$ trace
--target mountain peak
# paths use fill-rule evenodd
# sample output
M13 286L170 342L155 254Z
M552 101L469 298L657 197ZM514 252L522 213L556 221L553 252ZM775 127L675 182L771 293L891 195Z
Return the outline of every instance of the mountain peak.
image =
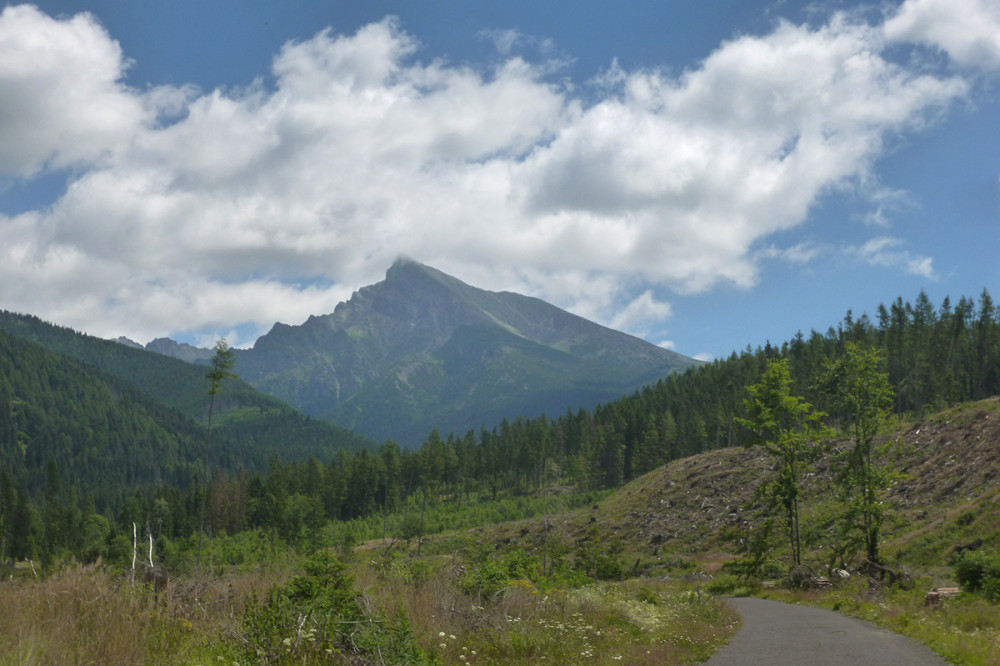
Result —
M629 335L595 324L540 300L510 292L492 292L472 286L403 255L387 269L385 281L362 288L330 315L312 318L301 326L276 327L251 349L239 354L240 375L248 382L295 405L308 414L327 418L379 440L387 438L411 446L435 426L446 432L461 432L508 418L561 412L613 400L669 373L689 367L696 362Z
M431 267L405 256L400 256L393 263L387 271L384 283L392 284L428 278L451 287L467 286L459 280Z
M421 271L425 271L429 268L421 263L405 255L399 255L386 272L386 281L397 279L409 272L417 270Z

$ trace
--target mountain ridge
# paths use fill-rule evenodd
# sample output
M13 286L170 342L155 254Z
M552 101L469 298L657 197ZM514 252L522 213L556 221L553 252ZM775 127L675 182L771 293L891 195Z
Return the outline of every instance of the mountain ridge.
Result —
M617 398L670 373L691 367L699 363L630 335L607 328L527 295L483 290L414 260L400 257L389 268L383 281L361 288L327 315L314 315L298 326L277 323L248 350L236 350L237 372L252 385L287 402L310 415L328 419L377 440L392 439L406 446L416 446L434 427L449 433L496 426L505 418L531 417L593 406Z

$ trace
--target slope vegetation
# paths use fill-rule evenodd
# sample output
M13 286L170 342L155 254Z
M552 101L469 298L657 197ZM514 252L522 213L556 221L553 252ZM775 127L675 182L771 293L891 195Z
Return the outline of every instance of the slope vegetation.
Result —
M199 430L199 439L204 437L200 429L205 420L208 403L206 394L208 386L205 368L130 346L77 333L69 329L48 324L35 317L0 311L0 331L6 331L12 339L37 345L73 364L81 374L103 382L114 381L118 391L158 406L163 413L176 412L172 420L188 421L182 428ZM227 466L238 464L251 469L263 467L269 456L276 454L287 460L303 459L313 456L328 459L341 448L348 450L373 447L373 442L332 424L309 418L277 399L259 392L241 380L227 381L218 397L213 440L239 442L239 460L233 459ZM74 398L71 391L60 397L67 409L73 408Z
M648 574L673 574L677 564L694 562L710 571L734 556L734 530L755 519L750 509L759 480L774 472L771 461L760 446L716 450L673 461L630 482L598 504L588 508L491 529L488 534L498 543L520 544L528 550L538 547L546 533L544 521L550 521L550 531L573 543L593 541ZM959 406L915 422L900 424L898 430L885 436L896 443L886 462L901 475L886 498L894 518L884 531L883 552L890 561L936 573L946 579L950 576L949 559L955 547L982 538L986 547L1000 546L1000 397ZM809 542L809 561L820 570L835 563L830 552L832 486L837 454L847 444L834 442L815 466L803 499L804 537ZM847 564L860 564L863 553ZM777 555L782 552L779 534Z
M63 483L71 486L74 493L89 497L101 508L117 505L132 487L143 484L187 485L198 471L197 461L206 455L202 430L178 412L156 402L121 380L86 367L0 330L0 466L6 479L22 485L29 492L38 493L44 488L49 501L55 501ZM215 464L232 464L237 453L232 443L222 439L212 453Z

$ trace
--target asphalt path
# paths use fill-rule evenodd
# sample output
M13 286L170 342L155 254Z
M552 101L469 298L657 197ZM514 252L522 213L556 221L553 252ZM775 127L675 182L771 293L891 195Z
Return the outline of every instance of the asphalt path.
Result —
M948 663L928 648L900 635L878 628L871 624L827 610L757 598L730 598L725 601L738 610L742 617L742 626L729 644L720 650L706 663L710 666L833 666L837 665L920 666L941 666Z

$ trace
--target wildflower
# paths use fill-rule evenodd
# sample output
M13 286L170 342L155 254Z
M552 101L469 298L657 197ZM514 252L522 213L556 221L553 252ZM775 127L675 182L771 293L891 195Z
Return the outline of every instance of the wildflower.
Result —
M454 635L449 635L449 638L452 640L456 640L456 636Z
M441 631L440 633L439 631L439 637L444 638L446 636L445 632Z
M447 648L447 644L445 643L440 643L439 646L441 649L445 649Z

